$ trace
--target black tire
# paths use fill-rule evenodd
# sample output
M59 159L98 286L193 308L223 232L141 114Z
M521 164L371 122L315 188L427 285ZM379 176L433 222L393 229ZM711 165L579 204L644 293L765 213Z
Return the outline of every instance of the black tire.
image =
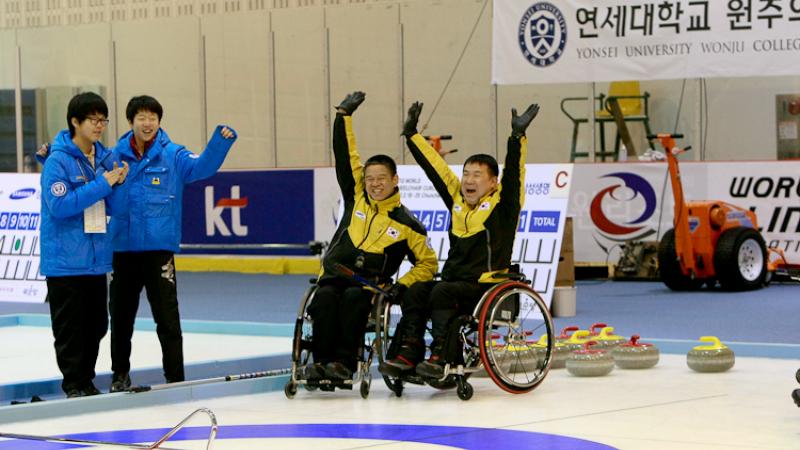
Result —
M459 385L457 389L457 393L458 397L462 400L467 401L471 399L474 393L474 389L470 383L464 380L460 382L459 381Z
M398 379L394 381L394 382L390 387L390 388L397 398L401 397L404 389L404 386L402 380Z
M760 233L755 229L742 227L737 227L724 231L717 242L714 257L714 266L717 277L723 289L731 291L743 291L759 289L764 286L767 274L767 252L764 240Z
M360 385L360 394L363 399L367 399L369 395L370 389L370 384L367 380L363 380Z
M497 386L510 393L519 394L528 392L540 385L547 375L552 364L555 338L553 322L546 304L536 292L527 284L517 281L506 281L492 288L485 295L478 319L478 343L481 361L488 375ZM546 335L548 344L540 358L536 356L536 348L529 339L540 332ZM495 333L500 335L499 343L492 337Z
M669 289L676 291L687 291L699 289L702 285L702 280L692 279L682 273L675 246L675 229L667 230L659 243L658 252L659 273L662 281Z
M376 321L376 352L379 363L383 363L388 360L387 353L394 338L394 332L399 321L399 316L391 313L392 304L381 297L376 309L381 312L380 316ZM388 388L394 392L397 397L401 396L403 388L403 381L400 379L382 375L384 382Z
M297 392L297 386L295 383L290 380L291 381L287 382L284 388L284 393L288 400L289 399L293 399L295 395Z

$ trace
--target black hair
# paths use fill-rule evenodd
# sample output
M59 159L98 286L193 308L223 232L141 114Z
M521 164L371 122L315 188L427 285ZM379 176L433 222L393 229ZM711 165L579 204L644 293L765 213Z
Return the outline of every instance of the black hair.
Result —
M464 167L470 164L477 164L486 166L489 170L491 175L495 177L499 176L499 170L497 160L493 156L486 154L476 154L467 158L464 163Z
M145 111L155 113L158 117L159 121L161 121L163 114L163 107L155 98L145 95L132 97L126 107L126 117L129 122L133 122L134 117L141 111Z
M108 118L108 108L104 99L97 94L92 92L86 92L75 95L70 101L68 105L67 116L67 122L71 137L75 136L75 128L71 121L75 117L79 124L86 120L89 115L94 114L101 114Z
M364 171L368 167L372 165L381 165L385 167L390 171L392 176L397 175L397 167L395 161L391 157L382 154L378 154L371 157L365 162L364 167Z

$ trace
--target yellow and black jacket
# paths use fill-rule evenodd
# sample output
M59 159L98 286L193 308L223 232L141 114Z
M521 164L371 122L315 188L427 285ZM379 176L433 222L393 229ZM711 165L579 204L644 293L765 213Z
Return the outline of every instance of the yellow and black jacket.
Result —
M372 201L365 190L363 167L358 153L350 116L337 114L334 124L333 141L337 180L343 195L344 213L330 245L323 259L320 281L331 279L339 275L334 265L342 264L364 277L382 282L390 280L398 270L404 258L408 256L413 268L401 278L398 282L408 287L419 281L427 281L432 279L438 267L437 255L428 245L425 227L400 202L400 195L398 190L382 201Z
M416 161L423 169L451 213L449 236L450 247L447 260L442 271L442 279L446 281L461 281L498 282L503 280L494 278L494 273L507 271L510 264L514 240L520 213L525 197L525 165L527 149L527 137L508 139L506 160L498 188L482 197L474 208L469 207L462 197L460 180L434 148L418 133L407 140L407 144Z

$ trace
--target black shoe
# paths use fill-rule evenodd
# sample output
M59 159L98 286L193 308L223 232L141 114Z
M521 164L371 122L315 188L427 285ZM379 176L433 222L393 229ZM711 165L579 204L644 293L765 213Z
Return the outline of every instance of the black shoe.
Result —
M380 363L378 369L381 374L394 378L398 378L405 374L412 372L417 364L399 354L396 358Z
M85 395L81 389L75 388L71 388L65 391L65 393L67 398L76 398L85 396Z
M89 385L85 386L82 390L83 396L92 396L101 394L101 391L100 391L95 387L93 383L90 382Z
M112 378L112 382L109 391L110 393L121 392L129 390L131 386L131 381L130 377L128 373L122 374L117 374L115 373Z
M792 392L792 396L794 400L794 401L799 408L800 406L800 389L796 389Z
M416 366L416 373L421 376L428 378L432 378L439 379L443 377L444 373L444 361L437 355L432 355L428 360L421 363Z
M308 380L317 380L325 378L325 371L324 366L320 363L313 363L305 365L301 368L298 375L303 379Z
M324 372L326 376L333 379L343 379L341 380L351 379L353 373L350 369L346 367L343 363L336 361L325 364Z

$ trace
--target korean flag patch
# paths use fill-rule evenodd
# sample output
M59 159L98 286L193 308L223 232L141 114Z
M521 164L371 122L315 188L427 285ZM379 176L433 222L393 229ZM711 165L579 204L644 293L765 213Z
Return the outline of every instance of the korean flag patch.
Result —
M487 202L483 202L479 207L479 210L487 210L490 208L490 204L487 200Z
M386 231L387 234L394 239L397 240L400 234L398 230L397 230L392 227L388 227Z
M61 197L65 195L67 191L66 184L60 181L52 184L50 190L52 195L56 197Z

